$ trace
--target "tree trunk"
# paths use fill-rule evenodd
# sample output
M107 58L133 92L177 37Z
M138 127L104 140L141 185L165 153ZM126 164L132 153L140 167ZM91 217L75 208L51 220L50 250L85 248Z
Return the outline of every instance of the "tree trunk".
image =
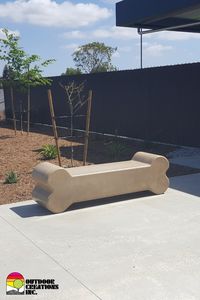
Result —
M71 137L71 165L73 168L74 164L73 162L74 158L74 154L73 139L73 111L71 114L71 123L70 121L71 124L70 125L71 129L70 127Z
M30 106L31 102L30 95L30 84L28 87L28 96L27 101L28 99L27 108L27 135L29 135L30 129Z
M16 126L16 117L15 112L14 99L13 88L11 85L10 89L11 97L11 106L12 112L13 122L13 126L15 133L16 136L16 129L17 131Z
M22 100L20 100L20 123L21 135L23 135L23 107Z

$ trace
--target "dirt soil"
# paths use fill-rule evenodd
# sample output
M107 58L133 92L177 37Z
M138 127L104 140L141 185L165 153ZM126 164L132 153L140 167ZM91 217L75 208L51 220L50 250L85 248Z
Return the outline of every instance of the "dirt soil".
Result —
M41 147L45 144L54 144L54 139L51 132L51 129L45 128L33 127L29 135L17 131L17 135L15 136L14 131L7 125L1 122L0 127L0 204L16 202L31 199L31 193L34 186L34 182L31 176L32 171L34 166L41 162L42 158L40 154ZM171 152L178 149L172 146L159 145L148 143L144 143L136 141L128 141L116 139L109 137L101 137L94 135L90 139L89 145L88 164L111 162L118 160L127 160L131 158L136 151L143 151L160 154L167 156ZM71 167L70 150L71 141L64 139L60 139L59 143L62 157L62 166L67 167ZM183 175L200 172L200 170L171 164L168 174L169 177ZM83 146L82 139L77 137L73 142L74 148L74 166L78 166L82 165ZM18 174L19 178L18 182L14 184L4 184L6 173L14 171ZM58 164L57 159L49 161L52 163ZM58 134L63 136L66 132L61 131Z

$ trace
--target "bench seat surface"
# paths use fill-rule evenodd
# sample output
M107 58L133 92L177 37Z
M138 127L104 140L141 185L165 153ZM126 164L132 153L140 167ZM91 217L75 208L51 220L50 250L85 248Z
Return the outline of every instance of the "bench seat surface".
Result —
M72 177L82 176L95 174L102 173L106 173L116 171L121 171L130 170L134 168L138 168L149 167L151 166L149 164L131 160L128 161L117 162L111 163L99 164L86 166L82 166L74 168L67 169L67 171L70 175Z

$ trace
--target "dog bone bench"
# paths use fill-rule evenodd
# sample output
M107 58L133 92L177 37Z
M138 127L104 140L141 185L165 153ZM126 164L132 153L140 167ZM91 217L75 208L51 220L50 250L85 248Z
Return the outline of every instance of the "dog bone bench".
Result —
M109 197L136 192L149 190L156 194L161 194L165 192L169 185L169 181L166 175L166 172L169 166L168 160L163 156L142 152L138 152L133 156L132 160L110 163L85 166L70 168L62 168L56 165L46 162L41 163L34 168L33 173L33 177L36 182L36 185L33 191L33 199L53 213L59 213L65 211L72 203Z

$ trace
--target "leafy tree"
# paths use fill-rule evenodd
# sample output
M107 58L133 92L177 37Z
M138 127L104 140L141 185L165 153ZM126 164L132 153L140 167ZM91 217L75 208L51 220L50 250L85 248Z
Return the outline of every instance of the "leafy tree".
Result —
M27 53L23 61L23 72L21 75L20 80L21 88L26 91L27 91L27 132L29 135L30 127L30 113L31 101L30 88L32 87L44 85L50 85L52 81L48 79L43 77L42 74L43 70L41 69L51 64L54 60L52 59L46 60L40 63L41 59L39 56L34 54L29 56Z
M15 84L15 83L14 79L15 75L10 66L6 65L5 64L3 71L1 82L2 87L6 86L10 87L11 103L12 116L13 120L13 125L15 133L16 136L16 117L15 113L14 96L13 87ZM1 48L0 51L1 53Z
M13 116L15 133L16 135L16 123L14 103L13 88L16 87L21 89L27 91L27 107L28 105L27 114L27 131L29 134L30 122L30 87L33 86L50 84L50 80L42 77L42 68L47 66L55 60L46 60L40 63L41 59L38 55L28 55L19 45L19 36L16 36L8 31L7 29L3 29L3 33L5 34L5 38L0 38L0 60L6 61L6 65L4 69L4 76L3 81L6 86L6 84L10 87L11 93L12 112Z
M15 115L14 96L13 89L16 85L18 79L19 81L19 75L21 74L22 68L22 63L24 56L24 51L20 48L18 43L19 39L19 37L15 35L10 33L6 28L1 31L5 34L5 38L1 38L0 41L0 60L2 60L6 62L6 66L4 67L3 78L3 84L8 86L10 87L11 99L11 105L13 120L14 129L16 135L16 119Z
M64 74L63 72L61 75L69 75L67 76L74 75L78 75L82 74L81 70L79 68L75 68L69 67L71 68L67 68Z
M112 56L115 52L116 52L117 48L113 48L109 46L107 46L103 43L96 42L92 42L81 46L72 54L73 59L75 63L76 67L85 73L91 73L102 72L113 71L117 68L113 66L111 62Z

